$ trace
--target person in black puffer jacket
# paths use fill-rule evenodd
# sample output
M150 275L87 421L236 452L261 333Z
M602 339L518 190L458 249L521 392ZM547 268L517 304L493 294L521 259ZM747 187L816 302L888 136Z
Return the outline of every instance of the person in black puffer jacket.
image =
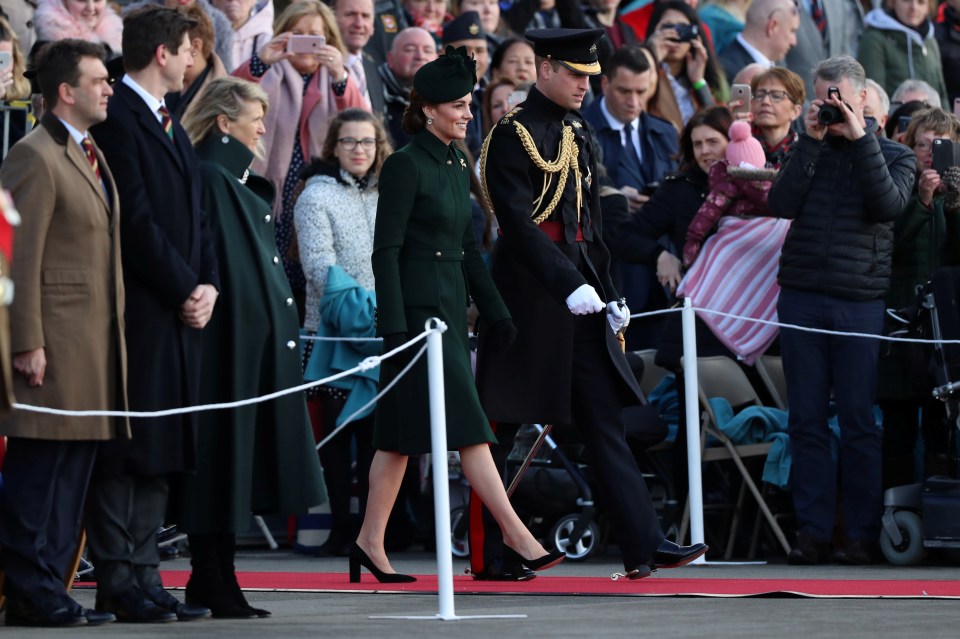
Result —
M915 179L915 155L905 146L873 135L876 125L864 120L865 76L862 66L846 55L823 60L814 71L816 95L804 119L805 131L781 169L767 200L772 215L794 220L782 250L779 279L782 290L777 310L782 323L847 332L881 334L885 296L890 284L894 221L907 205ZM881 433L873 416L879 341L782 329L781 344L790 410L788 426L793 456L793 499L801 538L788 556L791 564L816 564L827 560L835 522L837 505L837 463L832 457L832 440L827 420L832 390L836 402L841 436L839 465L843 468L841 487L845 544L833 555L836 561L854 564L872 563L879 534L882 505L881 480ZM825 103L840 109L842 120L827 127L817 117ZM831 86L839 89L840 97L827 97Z

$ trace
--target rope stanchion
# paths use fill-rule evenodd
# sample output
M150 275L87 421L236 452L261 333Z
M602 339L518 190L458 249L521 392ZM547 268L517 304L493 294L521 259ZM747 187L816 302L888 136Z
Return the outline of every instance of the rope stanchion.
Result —
M685 406L687 446L689 503L691 526L691 542L695 544L704 542L705 538L703 510L700 439L699 386L697 364L697 350L694 309L690 299L686 297L682 313L683 362L684 376ZM706 563L702 555L692 563Z

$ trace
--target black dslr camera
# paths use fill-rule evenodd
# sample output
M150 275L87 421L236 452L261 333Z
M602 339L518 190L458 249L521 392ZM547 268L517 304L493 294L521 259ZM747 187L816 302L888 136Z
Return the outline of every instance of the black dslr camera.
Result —
M845 118L843 111L834 105L825 103L821 105L817 117L819 123L827 126L838 123L843 122ZM832 86L828 88L828 98L832 98L841 99L838 87Z
M672 40L681 43L690 42L699 36L699 27L695 24L690 24L681 23L673 25L677 33L677 38Z

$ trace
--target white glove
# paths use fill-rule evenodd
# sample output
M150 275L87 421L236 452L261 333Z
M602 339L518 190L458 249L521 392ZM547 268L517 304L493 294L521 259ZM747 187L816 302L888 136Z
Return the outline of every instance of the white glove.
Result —
M584 283L572 293L565 300L569 310L576 315L585 315L599 312L604 309L604 304L592 286Z
M611 302L607 304L607 319L612 329L615 334L624 328L629 325L630 313L628 308L625 303L619 302Z

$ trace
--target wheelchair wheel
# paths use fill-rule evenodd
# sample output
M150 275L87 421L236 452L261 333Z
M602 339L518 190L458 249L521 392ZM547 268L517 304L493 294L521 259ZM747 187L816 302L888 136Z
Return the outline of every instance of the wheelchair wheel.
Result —
M903 538L902 544L894 545L886 531L882 532L880 542L881 548L884 556L891 564L904 566L915 565L921 562L924 556L924 550L921 518L917 513L906 510L894 511L893 518Z
M460 559L468 558L470 556L469 539L469 532L467 526L461 521L465 516L465 507L458 507L451 510L450 516L451 530L451 551L453 556ZM458 536L458 528L462 528L462 534Z
M560 518L553 527L550 534L550 538L557 550L564 552L569 560L578 561L585 560L595 552L599 543L599 529L596 522L591 520L576 544L571 543L570 538L580 516L579 514L569 514Z

